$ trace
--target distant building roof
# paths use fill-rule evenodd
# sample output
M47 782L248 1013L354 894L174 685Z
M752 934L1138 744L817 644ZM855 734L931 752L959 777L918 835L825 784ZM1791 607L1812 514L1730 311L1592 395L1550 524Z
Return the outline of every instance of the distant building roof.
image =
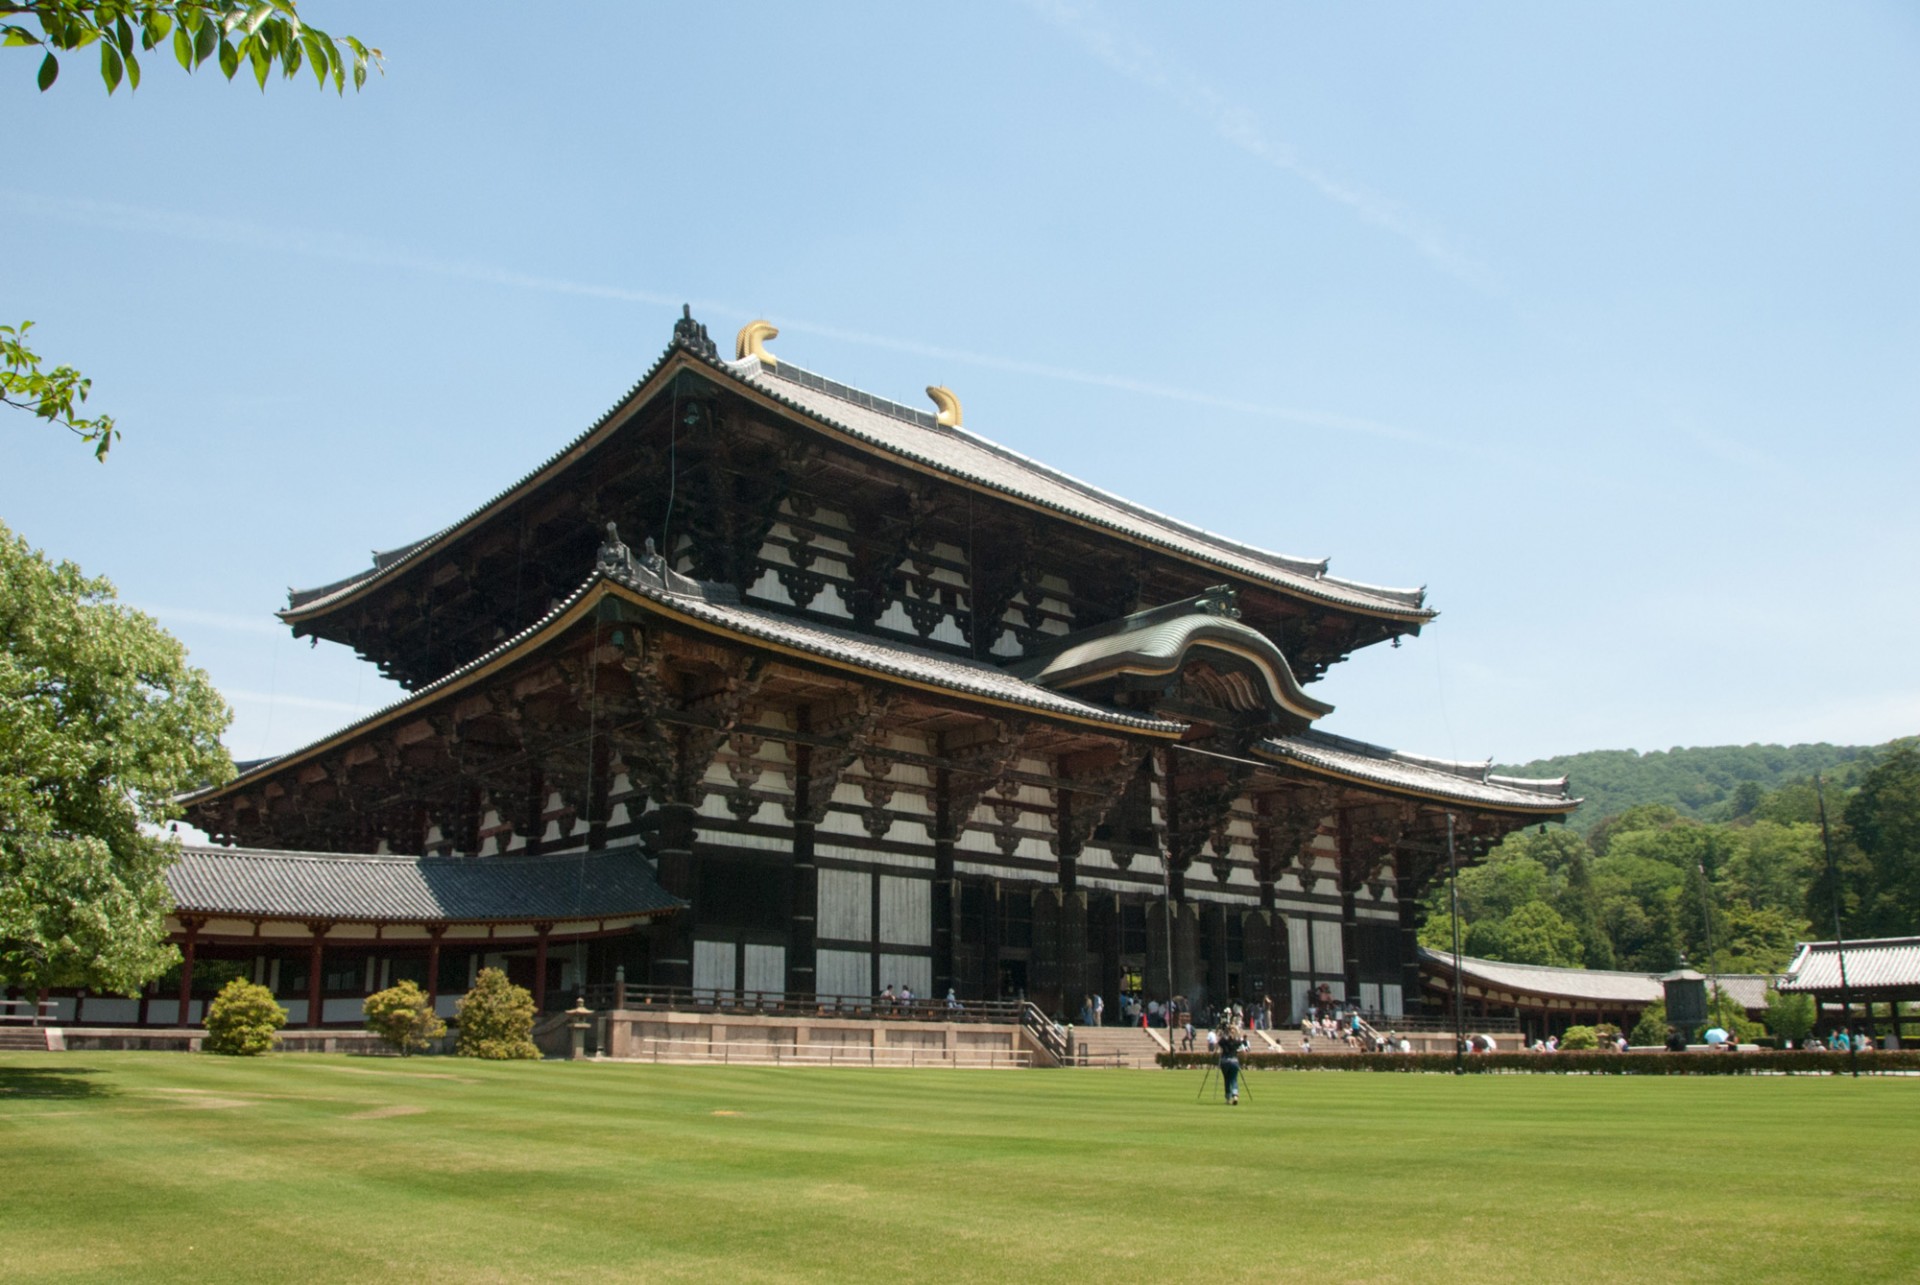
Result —
M544 856L452 857L346 855L189 845L164 875L178 913L267 918L404 923L574 921L647 916L684 908L687 903L662 890L637 846Z
M1460 956L1460 973L1463 981L1491 991L1543 999L1559 999L1581 1004L1607 1004L1625 1007L1642 1007L1665 999L1660 974L1511 963ZM1721 974L1715 979L1721 988L1749 1013L1766 1007L1765 992L1773 978L1757 974ZM1421 964L1426 968L1452 974L1453 954L1422 947L1418 950Z
M1876 990L1899 990L1920 992L1920 936L1856 940L1844 942L1847 989L1857 992ZM1777 988L1783 992L1839 993L1842 989L1840 971L1841 945L1832 941L1802 943Z

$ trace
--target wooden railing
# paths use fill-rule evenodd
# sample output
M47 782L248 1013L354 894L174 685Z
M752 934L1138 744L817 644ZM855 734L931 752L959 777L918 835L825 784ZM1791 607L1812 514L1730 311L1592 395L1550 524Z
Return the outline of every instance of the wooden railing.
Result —
M1065 1032L1031 1002L1022 1002L1017 1005L1018 1011L1017 1019L1021 1025L1049 1055L1056 1065L1067 1064L1069 1052Z
M944 1049L913 1047L818 1045L793 1046L781 1043L734 1042L652 1036L635 1039L627 1058L667 1063L693 1062L726 1065L776 1065L785 1066L997 1069L1030 1067L1031 1055L1023 1050L983 1048Z
M950 1004L943 1000L917 998L909 1002L870 996L829 995L799 992L645 986L623 983L590 985L578 995L590 1010L647 1010L752 1015L911 1021L1014 1024L1021 1022L1021 1001L978 1001ZM568 1008L575 995L550 995L548 1008Z
M37 1002L32 1000L0 1000L0 1022L24 1023L38 1025L44 1021L57 1019L58 1009L56 1001Z

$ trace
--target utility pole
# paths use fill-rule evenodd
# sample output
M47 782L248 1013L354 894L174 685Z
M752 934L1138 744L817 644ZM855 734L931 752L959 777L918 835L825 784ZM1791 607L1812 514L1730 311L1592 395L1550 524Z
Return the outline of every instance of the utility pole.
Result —
M1713 905L1710 881L1705 864L1702 860L1695 865L1700 877L1704 919L1705 943L1709 977L1709 1000L1708 1016L1711 1025L1720 1025L1713 1010L1719 1002L1720 995L1713 941Z
M1835 940L1843 1004L1843 1027L1850 1058L1850 1072L1855 1079L1858 1075L1857 1045L1852 1028L1851 997L1846 968L1845 949L1841 918L1841 900L1839 878L1831 842L1821 776L1817 772L1814 777L1825 857L1831 893Z
M1458 872L1455 844L1455 816L1449 811L1446 815L1447 825L1447 846L1450 875L1450 896L1453 968L1453 985L1456 1074L1464 1074L1464 1030L1459 905L1457 880Z

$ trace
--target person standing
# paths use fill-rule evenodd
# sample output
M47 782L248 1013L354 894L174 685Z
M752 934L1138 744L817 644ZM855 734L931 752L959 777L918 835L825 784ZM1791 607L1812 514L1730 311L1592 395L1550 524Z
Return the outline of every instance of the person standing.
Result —
M1220 1033L1218 1042L1219 1064L1223 1082L1223 1089L1228 1105L1238 1105L1240 1069L1239 1053L1248 1044L1238 1027L1229 1026Z
M1103 995L1095 994L1093 1004L1093 1025L1098 1026L1103 1024L1104 1004Z

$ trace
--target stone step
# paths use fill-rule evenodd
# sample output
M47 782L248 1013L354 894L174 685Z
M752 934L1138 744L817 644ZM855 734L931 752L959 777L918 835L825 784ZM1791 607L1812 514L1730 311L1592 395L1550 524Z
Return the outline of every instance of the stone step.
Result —
M0 1050L17 1051L47 1051L49 1046L46 1029L30 1027L24 1028L12 1028L0 1027Z

